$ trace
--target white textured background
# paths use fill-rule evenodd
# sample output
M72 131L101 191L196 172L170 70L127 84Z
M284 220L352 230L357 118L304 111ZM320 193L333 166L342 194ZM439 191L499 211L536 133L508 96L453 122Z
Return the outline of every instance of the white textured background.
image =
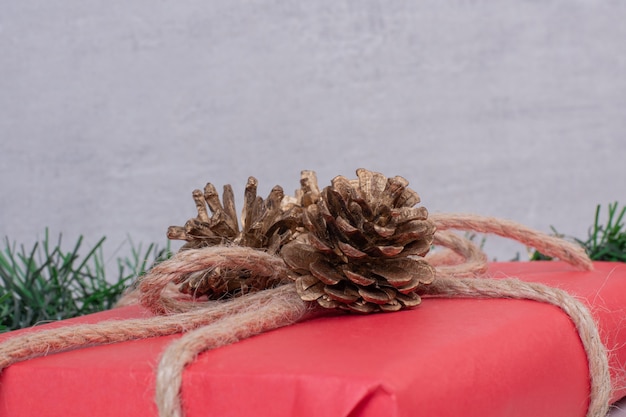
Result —
M195 216L190 192L210 181L219 186L231 182L239 196L249 175L257 175L264 195L276 184L295 190L301 169L315 169L324 185L336 174L351 175L361 166L409 179L431 211L463 211L510 218L549 232L550 224L563 233L584 237L597 204L626 199L626 2L567 0L525 1L473 1L469 0L404 2L339 0L303 2L271 0L159 1L137 0L28 0L0 2L0 235L28 244L43 235L45 226L71 240L81 233L92 243L106 234L111 258L128 235L136 242L165 242L165 229ZM507 260L522 248L491 238L487 247L492 256Z
M172 224L181 224L196 214L190 193L210 180L218 187L231 182L239 198L249 174L259 179L263 196L277 183L290 192L298 186L300 169L316 169L323 186L336 174L351 176L360 166L407 178L431 211L470 212L510 218L546 231L553 224L560 232L585 237L597 203L626 202L626 2L616 1L551 0L490 2L469 0L404 2L335 0L306 2L270 0L162 1L134 0L25 0L0 3L0 235L25 243L42 236L46 226L70 239L82 233L91 243L106 234L111 253L130 235L135 242L165 242L165 229ZM487 247L492 256L505 261L524 249L492 238Z

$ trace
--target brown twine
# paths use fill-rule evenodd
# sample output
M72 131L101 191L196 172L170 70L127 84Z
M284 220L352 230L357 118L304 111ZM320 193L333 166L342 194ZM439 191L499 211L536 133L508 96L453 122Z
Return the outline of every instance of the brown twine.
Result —
M551 236L532 229L524 225L508 220L470 214L447 214L435 213L428 217L435 223L438 232L447 229L468 230L488 234L493 234L518 241L537 250L545 255L557 258L583 270L591 270L593 266L583 247L579 246L555 236Z
M281 258L248 248L219 246L181 252L152 269L141 281L137 291L128 295L128 300L138 296L142 304L158 315L150 318L101 322L97 324L72 326L18 335L0 344L0 369L23 360L75 348L180 333L185 334L167 347L157 366L156 401L161 417L183 417L180 396L183 369L201 352L230 344L243 339L306 319L320 313L318 309L300 300L292 283L225 301L198 301L178 293L171 287L183 276L219 268L257 273L270 277L288 279L288 270ZM512 238L583 269L592 269L592 264L582 248L561 239L555 238L513 222L493 218L467 215L435 214L430 216L437 226L435 244L448 248L454 253L434 254L427 258L437 271L437 279L426 288L427 295L440 297L507 298L525 299L548 303L559 307L569 316L577 329L588 359L590 375L590 398L587 417L602 417L607 414L611 392L611 382L606 351L593 318L587 307L575 298L562 290L535 283L528 283L515 279L458 278L483 274L487 269L487 256L468 240L445 230L450 229L470 230Z
M160 336L189 332L199 327L213 323L229 316L236 316L242 312L257 309L281 297L287 290L289 286L282 286L252 294L225 302L215 301L204 303L202 308L198 307L176 314L145 318L121 320L109 320L94 324L87 324L75 325L23 334L10 338L0 344L0 370L18 362L53 353L90 346L108 344Z
M294 285L285 285L280 288L280 293L270 302L266 303L259 308L246 309L237 315L229 316L221 320L188 333L169 345L162 356L157 371L156 394L156 401L161 416L179 417L183 415L180 400L183 370L188 364L192 363L201 352L234 343L258 334L300 321L313 312L311 305L301 300L296 291Z
M442 247L449 248L449 250L440 254L434 253L427 256L427 259L431 265L436 267L437 277L453 276L458 277L465 277L476 276L486 272L488 267L487 256L475 245L469 240L461 237L451 232L445 230L435 233L434 237L433 244Z
M142 278L138 288L140 302L156 315L177 313L194 309L203 308L206 303L198 302L189 303L190 297L185 297L177 291L171 291L171 287L181 278L191 273L205 273L219 268L239 271L246 273L253 271L256 276L272 277L274 281L281 281L288 282L288 268L281 258L260 251L238 246L214 246L196 250L187 250L179 252L175 256L176 261L171 260L157 265L151 269L150 273ZM136 296L131 293L131 297Z

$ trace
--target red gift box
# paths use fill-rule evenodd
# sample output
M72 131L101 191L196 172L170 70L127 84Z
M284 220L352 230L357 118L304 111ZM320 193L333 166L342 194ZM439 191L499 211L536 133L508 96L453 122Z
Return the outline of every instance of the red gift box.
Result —
M584 417L589 401L589 369L581 341L570 318L557 307L535 301L502 299L434 299L427 299L415 310L371 315L341 315L315 319L273 331L202 354L184 372L182 396L186 417L229 416L378 416L448 416L485 417L517 416ZM155 371L159 356L176 335L68 351L11 365L0 375L0 416L157 416L154 400ZM626 309L626 264L595 263L595 271L580 272L561 262L491 263L489 274L495 278L513 277L561 288L583 300L591 308L608 351L614 387L612 402L626 395L623 381L626 358L626 333L621 328ZM136 305L44 326L38 328L144 316L149 314ZM22 331L1 335L1 341Z

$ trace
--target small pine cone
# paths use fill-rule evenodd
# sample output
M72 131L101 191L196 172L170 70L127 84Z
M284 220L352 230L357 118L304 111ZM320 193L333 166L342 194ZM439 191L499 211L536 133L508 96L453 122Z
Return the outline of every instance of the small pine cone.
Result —
M289 267L294 271L297 291L304 300L315 301L323 307L344 309L364 313L380 311L395 311L416 306L421 302L418 292L420 285L431 283L435 274L434 269L423 259L432 244L435 227L424 207L414 207L420 200L416 192L408 188L408 182L402 177L387 178L381 174L359 168L357 172L358 179L352 180L339 176L332 180L331 186L324 188L315 204L308 205L304 210L303 223L309 232L284 246L280 253Z
M245 188L244 201L244 209L242 215L242 230L239 229L235 207L233 191L231 185L225 185L221 204L215 187L210 183L205 186L204 191L194 190L192 194L198 212L198 216L187 221L185 226L170 226L167 233L168 239L188 241L181 249L186 249L220 245L235 245L263 249L273 254L285 243L293 238L301 225L302 209L294 203L288 206L282 203L286 200L283 190L280 186L275 186L265 200L257 195L257 186L258 182L254 177L250 177ZM207 206L211 213L210 217Z
M198 215L186 222L185 226L169 226L167 234L169 239L187 241L180 250L221 245L234 245L262 250L270 254L276 254L285 243L295 238L302 230L302 209L299 204L285 204L286 199L283 190L280 186L274 187L265 201L257 195L257 179L250 177L245 188L244 205L241 221L242 227L240 231L236 213L233 192L231 185L225 185L221 204L215 187L210 183L205 186L204 191L194 190L192 195L196 205ZM206 296L210 299L217 299L259 290L279 284L266 277L236 268L232 270L203 270L188 274L177 281L181 292L197 297Z

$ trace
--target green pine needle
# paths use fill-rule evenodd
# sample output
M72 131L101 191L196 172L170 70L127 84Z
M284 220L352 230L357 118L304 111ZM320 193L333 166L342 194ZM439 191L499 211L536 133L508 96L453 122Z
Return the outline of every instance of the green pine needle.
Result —
M56 241L52 242L47 229L41 242L36 242L29 251L22 245L18 248L5 237L4 248L0 249L0 332L27 327L43 322L60 320L92 313L112 308L125 290L137 277L145 273L153 264L171 256L169 244L161 251L152 243L144 251L141 245L134 245L131 240L131 256L117 259L118 275L114 281L107 280L105 276L105 265L103 253L104 236L82 256L83 237L81 235L69 251L64 250L61 234Z
M582 240L576 238L572 239L584 247L590 258L595 261L603 261L626 262L626 228L624 223L624 219L626 215L626 206L618 209L619 205L617 201L608 205L608 217L605 224L601 224L600 216L601 210L601 205L597 205L593 225L589 230L587 240ZM531 255L531 260L549 260L550 258L536 251ZM555 235L562 236L553 228Z

